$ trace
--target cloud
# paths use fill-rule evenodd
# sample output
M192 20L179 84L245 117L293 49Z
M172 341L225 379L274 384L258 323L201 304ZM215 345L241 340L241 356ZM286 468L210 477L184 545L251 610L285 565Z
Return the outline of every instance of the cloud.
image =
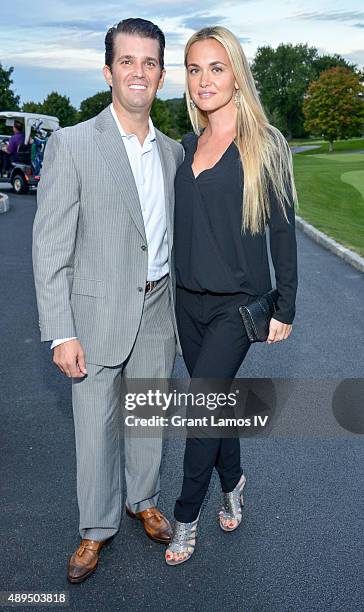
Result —
M173 45L173 47L180 47L181 45L183 48L188 37L185 32L173 31L165 31L166 47Z
M24 11L25 0L11 0L2 2L0 30L0 59L5 66L13 65L17 91L23 99L36 99L53 89L65 90L75 103L103 87L101 69L104 59L104 37L108 28L119 21L128 17L141 17L157 23L166 34L166 61L168 80L160 96L164 97L182 92L184 76L183 59L183 47L194 30L220 23L225 25L236 34L250 60L253 56L257 45L266 44L275 46L282 42L320 44L332 52L337 52L361 66L364 62L364 54L360 32L364 30L364 7L352 0L340 4L333 2L327 4L305 0L295 4L290 1L265 3L260 0L212 0L208 2L161 0L103 0L58 0L54 3L47 0L32 0L32 10ZM351 29L351 38L347 36L348 25Z
M357 49L352 51L348 53L342 53L343 57L349 61L350 61L359 65L363 65L364 63L364 48L362 49Z
M184 67L181 65L175 66L168 66L166 79L162 90L158 93L158 97L160 97L164 99L177 97L181 97L184 91L185 73Z
M86 98L93 95L98 91L106 90L107 86L102 75L101 70L79 71L76 68L73 72L63 69L46 68L32 65L22 66L18 65L13 75L14 81L14 87L17 93L21 94L21 101L23 102L32 100L38 102L42 102L47 95L52 91L58 91L60 94L69 96L72 104L78 107L81 101Z
M108 1L102 5L102 13L104 17L110 16L111 24L128 17L139 17L151 20L157 23L159 19L175 17L182 17L188 12L192 12L196 10L196 0L185 0L181 3L168 0L135 0L124 0L123 4ZM80 12L84 13L83 5L93 13L95 9L100 11L100 0L77 0L77 7L80 7ZM222 5L231 6L241 4L241 0L230 0L226 1L216 0L210 0L208 7L209 11L212 11L218 7L220 11ZM75 0L63 0L63 4L75 7Z
M105 32L82 32L76 31L74 32L67 32L61 33L57 36L52 37L51 41L46 41L46 47L52 46L53 47L58 47L62 50L67 49L71 49L76 50L81 49L102 52L104 51L104 42Z
M70 72L79 71L95 71L95 67L103 65L104 58L103 51L97 51L93 49L85 49L63 48L55 46L54 48L48 47L46 53L46 58L43 49L36 49L25 51L13 52L11 60L14 66L19 66L40 67L50 69L58 69L69 70Z
M288 19L301 19L321 21L336 21L340 22L347 21L352 21L356 19L364 19L364 12L358 11L325 11L321 12L306 12L296 13Z
M226 17L215 15L209 14L211 13L203 13L197 14L190 16L183 20L182 24L185 28L194 30L198 30L202 28L217 25L226 20Z
M40 22L38 27L50 28L65 29L86 31L97 32L101 32L106 33L109 26L109 21L102 23L100 21L78 20L67 20L65 21L54 21Z

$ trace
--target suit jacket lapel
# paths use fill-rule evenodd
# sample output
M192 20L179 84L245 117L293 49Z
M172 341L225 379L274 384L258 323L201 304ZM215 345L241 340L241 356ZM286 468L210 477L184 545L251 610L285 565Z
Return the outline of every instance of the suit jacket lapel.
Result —
M111 174L120 189L120 193L124 196L124 201L137 228L146 243L146 238L144 224L139 197L132 170L129 161L127 153L117 126L108 106L107 108L96 117L95 126L95 141L101 153L106 161Z
M169 254L171 253L173 242L174 205L174 173L173 154L168 144L163 138L162 134L156 129L156 140L157 144L162 168L164 183L166 218Z

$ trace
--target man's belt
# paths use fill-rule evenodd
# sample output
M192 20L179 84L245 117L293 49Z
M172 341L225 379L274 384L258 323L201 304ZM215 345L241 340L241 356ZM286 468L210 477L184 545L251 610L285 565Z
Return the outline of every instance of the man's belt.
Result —
M167 274L157 280L150 281L146 281L145 290L145 292L146 294L151 292L167 275Z

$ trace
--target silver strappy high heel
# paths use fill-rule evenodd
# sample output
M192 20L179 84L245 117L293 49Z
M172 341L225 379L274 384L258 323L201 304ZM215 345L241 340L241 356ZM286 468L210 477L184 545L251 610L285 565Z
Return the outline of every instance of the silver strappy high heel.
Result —
M184 523L177 521L175 523L173 535L170 543L168 546L168 550L173 554L175 553L188 555L179 560L174 560L173 555L171 559L167 559L167 551L166 553L165 560L168 565L178 565L188 560L194 552L196 539L196 531L200 513L198 516L193 522L188 523Z
M223 506L219 513L218 517L220 526L223 531L234 531L240 525L242 518L243 495L242 491L246 483L246 478L243 474L233 491L228 493L223 493ZM223 519L225 521L233 520L238 523L233 527L228 527L222 523Z

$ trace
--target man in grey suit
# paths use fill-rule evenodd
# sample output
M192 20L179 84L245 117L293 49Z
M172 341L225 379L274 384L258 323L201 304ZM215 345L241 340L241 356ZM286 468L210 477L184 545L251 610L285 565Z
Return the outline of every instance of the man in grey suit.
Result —
M126 507L129 516L140 519L148 536L159 542L168 543L171 535L171 525L157 508L162 437L141 439L122 434L119 421L122 378L167 378L171 376L175 355L177 334L174 313L174 280L171 260L175 172L183 157L183 149L179 144L155 129L149 115L156 91L162 87L164 79L164 35L157 26L143 19L127 19L110 29L106 35L104 76L112 91L112 104L96 117L79 125L54 132L47 145L38 195L38 204L33 233L33 261L42 341L53 341L53 360L65 375L72 378L72 395L77 457L77 491L80 519L81 543L68 561L68 580L80 583L96 569L101 548L118 532L122 511L123 449L125 453L125 473L127 490Z

